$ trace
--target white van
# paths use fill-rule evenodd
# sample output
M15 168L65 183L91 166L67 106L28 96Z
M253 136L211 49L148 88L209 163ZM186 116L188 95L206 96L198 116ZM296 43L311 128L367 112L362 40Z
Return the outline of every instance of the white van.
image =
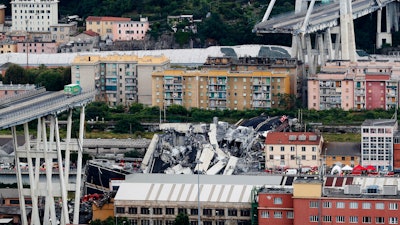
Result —
M296 170L298 169L286 169L284 173L287 175L296 175L298 171Z

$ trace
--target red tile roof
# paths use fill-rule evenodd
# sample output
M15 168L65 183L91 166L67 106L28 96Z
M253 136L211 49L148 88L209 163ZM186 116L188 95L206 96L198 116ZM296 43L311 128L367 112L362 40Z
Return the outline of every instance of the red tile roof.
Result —
M88 21L131 21L131 18L119 17L106 17L108 16L100 17L94 16L90 16L85 20Z
M273 144L292 145L318 145L320 142L321 136L313 132L269 132L267 135L266 139L265 144Z
M86 30L88 31L84 31L83 33L88 35L91 36L99 36L99 34L91 30Z

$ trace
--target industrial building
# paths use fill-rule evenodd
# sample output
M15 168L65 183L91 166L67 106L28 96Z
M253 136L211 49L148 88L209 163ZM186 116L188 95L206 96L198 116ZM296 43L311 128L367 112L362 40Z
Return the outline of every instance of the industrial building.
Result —
M126 217L132 225L165 224L173 225L176 216L180 213L185 213L189 216L190 224L197 225L199 216L202 224L207 225L237 225L251 224L252 212L251 204L252 200L252 192L257 186L272 185L279 185L281 181L281 176L256 176L192 175L140 174L133 174L128 176L124 182L119 184L119 188L114 200L115 210L115 216L118 218Z

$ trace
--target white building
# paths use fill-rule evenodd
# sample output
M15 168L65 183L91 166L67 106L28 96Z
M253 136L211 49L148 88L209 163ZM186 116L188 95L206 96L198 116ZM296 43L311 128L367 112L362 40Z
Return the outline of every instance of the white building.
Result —
M279 186L281 183L282 176L245 176L237 175L233 176L219 175L187 175L149 174L130 174L123 183L119 183L119 188L114 199L115 218L127 218L131 225L162 225L172 225L178 213L187 213L191 225L198 225L198 219L200 219L202 225L244 225L251 224L251 211L257 209L252 207L252 199L254 199L254 188L265 186Z
M378 170L386 169L391 170L393 169L393 148L394 134L398 129L398 123L396 119L376 119L374 120L365 120L361 127L361 136L362 146L361 144L362 165L363 167L370 165L374 166Z
M50 32L50 26L58 23L58 0L11 0L12 14L12 30L26 30L29 32Z

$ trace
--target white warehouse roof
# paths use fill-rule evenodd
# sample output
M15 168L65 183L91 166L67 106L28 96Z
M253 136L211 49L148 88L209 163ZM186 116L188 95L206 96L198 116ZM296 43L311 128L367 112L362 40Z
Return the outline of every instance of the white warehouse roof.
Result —
M134 174L127 176L126 181L120 184L118 191L115 197L116 201L122 201L126 200L131 201L161 201L184 202L196 202L198 194L198 175L192 175L144 174ZM251 192L254 187L260 187L265 185L270 186L279 186L283 176L251 176L233 175L229 176L219 175L200 175L200 201L205 202L215 202L246 203L251 202Z
M164 55L168 57L172 64L184 64L201 65L205 63L206 59L210 56L214 57L231 56L235 56L239 57L250 56L255 57L259 56L280 57L290 57L291 48L284 46L260 45L241 45L237 46L214 46L206 48L182 49L150 50L126 51L114 51L92 52L68 53L43 54L23 53L5 53L0 55L0 65L7 63L14 63L25 67L28 58L28 64L31 66L38 66L42 64L48 66L67 66L71 64L76 55L102 55L104 56L112 54L132 54L137 55L140 57L154 55L152 56Z

